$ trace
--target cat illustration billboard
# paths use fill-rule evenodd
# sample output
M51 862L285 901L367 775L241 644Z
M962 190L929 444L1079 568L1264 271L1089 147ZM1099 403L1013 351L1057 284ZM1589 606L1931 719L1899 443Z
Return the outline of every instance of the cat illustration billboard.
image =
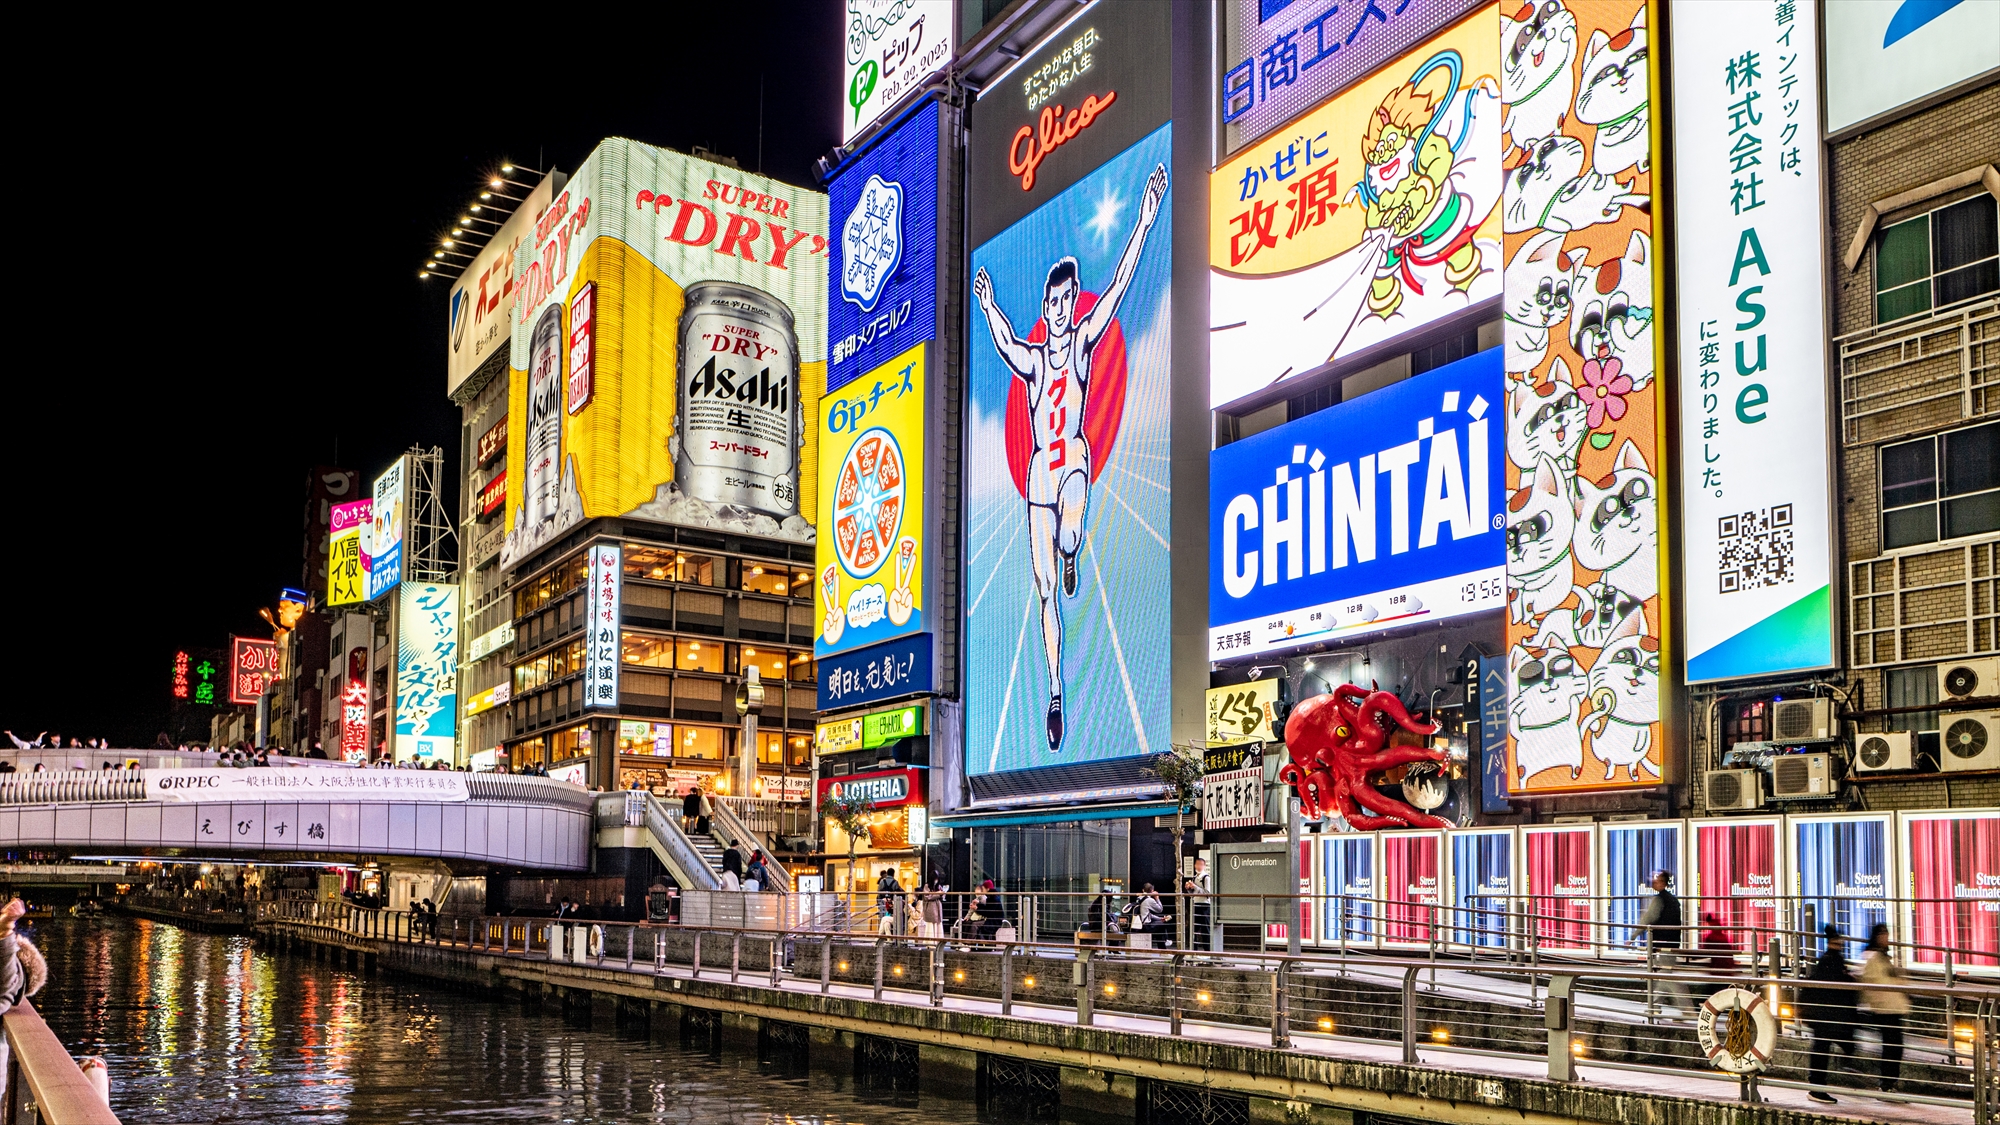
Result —
M1499 8L1489 5L1424 41L1405 55L1226 161L1210 179L1211 404L1218 409L1501 295L1502 57ZM1602 205L1595 195L1553 209Z
M1552 0L1499 8L1505 268L1506 634L1510 731L1506 784L1512 796L1657 786L1666 778L1661 696L1675 669L1663 666L1668 630L1664 429L1655 292L1659 267L1651 202L1657 89L1649 58L1649 29L1658 23L1650 0Z
M1494 348L1216 450L1210 457L1210 660L1221 661L1490 610L1505 605L1503 573L1507 556L1504 391L1500 348Z

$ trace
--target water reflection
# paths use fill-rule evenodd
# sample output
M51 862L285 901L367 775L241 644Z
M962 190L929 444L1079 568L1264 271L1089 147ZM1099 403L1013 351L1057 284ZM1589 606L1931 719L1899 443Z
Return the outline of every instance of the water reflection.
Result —
M414 982L370 977L259 949L246 938L196 934L143 920L108 918L43 922L36 937L50 961L51 979L37 1006L73 1053L104 1055L113 1077L113 1106L127 1122L288 1122L366 1125L415 1121L544 1121L578 1125L617 1122L874 1125L985 1121L965 1102L858 1094L847 1077L758 1063L754 1051L713 1053L680 1045L678 1037L621 1036L602 1013L591 1028L566 1021L552 1008L528 1014L517 1003L431 990Z

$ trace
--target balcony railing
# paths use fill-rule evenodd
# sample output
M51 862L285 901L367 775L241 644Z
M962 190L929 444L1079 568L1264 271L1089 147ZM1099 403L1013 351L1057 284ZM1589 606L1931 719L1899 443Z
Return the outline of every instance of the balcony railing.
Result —
M1990 296L1923 315L1873 327L1835 338L1839 353L1843 443L1851 445L1874 443L2000 413L2000 300Z

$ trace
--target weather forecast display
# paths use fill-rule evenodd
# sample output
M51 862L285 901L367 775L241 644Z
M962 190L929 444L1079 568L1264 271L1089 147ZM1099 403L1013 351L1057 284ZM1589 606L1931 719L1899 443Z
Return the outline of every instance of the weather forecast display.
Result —
M1161 126L975 250L970 338L966 662L979 672L967 684L967 771L974 775L1157 753L1168 746L1170 636L1163 582L1169 571L1169 395L1172 126Z

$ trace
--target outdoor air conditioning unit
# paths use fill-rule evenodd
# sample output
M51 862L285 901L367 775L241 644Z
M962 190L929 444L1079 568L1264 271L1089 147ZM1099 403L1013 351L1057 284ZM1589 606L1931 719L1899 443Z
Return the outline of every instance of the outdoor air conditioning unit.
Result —
M1830 752L1779 755L1772 759L1772 799L1805 799L1828 798L1836 796L1838 785Z
M1721 812L1755 810L1762 806L1761 772L1755 770L1714 770L1706 775L1707 797L1706 805L1710 812Z
M1831 740L1836 737L1833 700L1823 698L1796 699L1776 702L1772 713L1771 742L1788 743Z
M1909 770L1914 768L1914 733L1906 730L1858 735L1854 764L1857 772L1880 772Z
M2000 769L2000 713L1982 712L1967 712L1943 715L1939 755L1941 769L1945 771Z
M1939 696L1942 702L2000 695L2000 657L1979 657L1943 662L1936 665Z

